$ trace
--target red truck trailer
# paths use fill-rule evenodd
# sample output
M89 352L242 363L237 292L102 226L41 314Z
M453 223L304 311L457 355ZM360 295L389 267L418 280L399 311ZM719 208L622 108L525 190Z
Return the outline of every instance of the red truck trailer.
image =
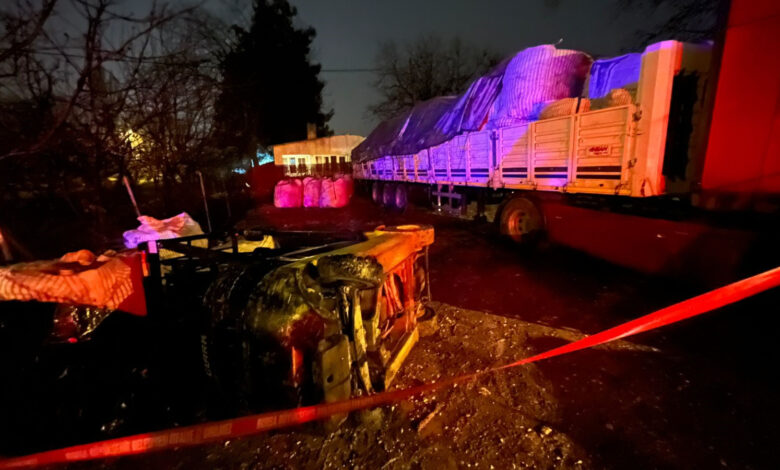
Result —
M376 202L401 209L416 188L426 189L436 205L445 199L501 202L496 219L502 233L520 242L535 240L541 232L550 240L641 271L693 275L705 281L720 282L743 269L748 257L769 258L775 255L773 239L776 232L780 190L780 65L770 52L780 48L780 6L777 2L736 0L731 3L726 32L714 43L691 44L670 40L650 45L642 52L593 61L587 54L544 46L524 50L474 82L462 96L439 98L420 104L403 115L380 124L352 156L355 177L367 181Z

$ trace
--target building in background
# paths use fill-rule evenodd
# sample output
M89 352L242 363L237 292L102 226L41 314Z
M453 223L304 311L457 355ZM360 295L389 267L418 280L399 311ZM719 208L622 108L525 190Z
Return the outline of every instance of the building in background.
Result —
M349 135L338 135L328 137L312 138L302 141L273 145L274 162L278 166L284 165L286 175L291 176L320 175L331 175L337 173L346 173L351 172L351 151L365 139L361 136Z

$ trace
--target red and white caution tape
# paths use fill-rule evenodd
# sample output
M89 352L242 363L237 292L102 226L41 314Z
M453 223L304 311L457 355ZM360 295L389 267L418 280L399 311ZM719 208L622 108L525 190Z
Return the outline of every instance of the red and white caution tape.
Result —
M502 366L433 383L402 390L390 391L333 403L309 406L150 433L141 434L49 451L0 461L0 469L17 468L130 455L230 439L301 424L362 409L394 403L422 393L430 392L457 383L466 381L487 373L531 363L599 345L648 331L723 307L780 285L780 267L708 292L563 346Z

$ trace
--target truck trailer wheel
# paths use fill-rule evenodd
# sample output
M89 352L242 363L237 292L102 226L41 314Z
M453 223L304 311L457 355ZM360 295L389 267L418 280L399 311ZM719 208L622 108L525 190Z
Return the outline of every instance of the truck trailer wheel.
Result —
M383 186L383 192L382 205L386 208L393 208L395 205L396 185L391 183L385 183Z
M372 186L372 199L375 204L382 205L383 203L383 185L380 181L375 181Z
M540 211L535 203L529 199L524 197L517 197L507 202L501 211L500 218L500 233L516 242L525 244L532 242L538 238L543 228L543 223Z
M400 211L404 211L408 204L408 194L406 185L402 184L399 184L396 189L395 194L394 203L394 207Z

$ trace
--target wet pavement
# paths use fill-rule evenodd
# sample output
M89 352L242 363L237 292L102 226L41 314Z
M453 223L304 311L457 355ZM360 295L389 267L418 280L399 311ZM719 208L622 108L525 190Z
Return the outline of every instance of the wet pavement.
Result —
M624 346L588 350L484 377L473 383L372 412L356 414L338 431L330 434L316 424L222 444L69 466L78 468L504 468L777 468L774 444L780 436L775 372L778 356L775 349L779 292L770 292L710 314L630 339ZM359 198L346 209L277 209L265 206L251 213L244 225L286 229L369 230L381 224L433 223L437 237L430 254L432 292L441 321L435 333L422 339L403 368L397 386L407 386L507 362L560 345L702 292L694 283L644 276L561 247L543 246L529 251L501 240L491 224L440 216L417 208L401 214L381 209Z

